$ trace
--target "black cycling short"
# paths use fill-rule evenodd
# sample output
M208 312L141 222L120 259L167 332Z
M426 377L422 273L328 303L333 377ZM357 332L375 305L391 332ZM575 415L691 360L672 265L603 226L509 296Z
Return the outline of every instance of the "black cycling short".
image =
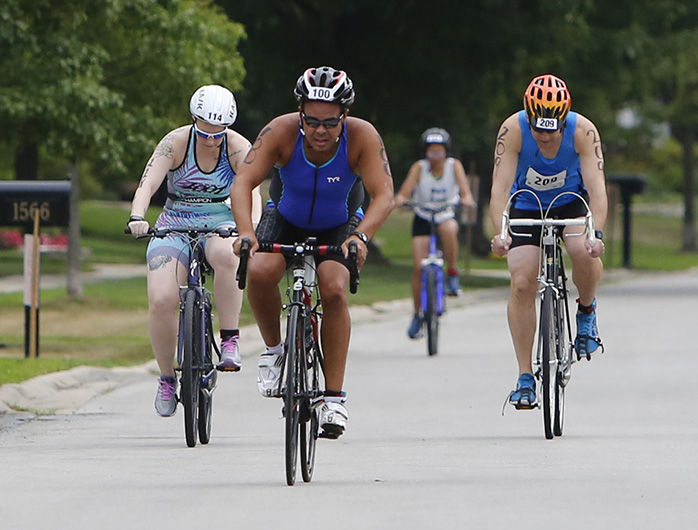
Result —
M309 237L317 237L317 244L340 246L357 227L361 220L355 214L344 224L328 230L320 230L304 229L289 222L280 214L275 206L270 206L265 208L256 230L257 239L261 242L288 244L292 244L305 241ZM341 255L331 255L329 256L314 256L317 264L327 260L336 261L344 264L349 270L349 261ZM291 257L285 256L287 263L291 261Z
M430 227L430 221L427 220L415 214L414 217L412 227L412 237L423 236L428 236L431 234ZM447 219L441 222L443 223L449 219ZM436 223L439 225L442 223Z
M581 199L576 199L570 203L551 209L548 216L557 219L567 219L583 217L587 214L587 209L584 203ZM519 236L512 235L512 241L510 249L520 246L531 245L536 246L540 245L542 227L538 226L517 226L510 228L515 232L520 233L531 234L531 237ZM523 218L531 218L540 219L541 215L539 210L523 210L515 208L510 208L510 219Z

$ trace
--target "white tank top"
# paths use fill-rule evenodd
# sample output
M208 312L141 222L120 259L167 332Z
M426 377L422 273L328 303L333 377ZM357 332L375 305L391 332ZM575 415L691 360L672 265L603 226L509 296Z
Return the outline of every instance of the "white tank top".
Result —
M430 163L425 159L419 160L419 164L421 168L421 173L411 199L418 204L435 203L442 204L446 202L455 204L459 201L460 195L459 196L460 189L457 182L454 168L456 160L452 157L447 157L444 163L443 175L437 179L432 173ZM455 211L451 209L437 214L435 219L438 224L444 221L455 217ZM415 207L415 214L426 220L431 220L431 215L417 207Z

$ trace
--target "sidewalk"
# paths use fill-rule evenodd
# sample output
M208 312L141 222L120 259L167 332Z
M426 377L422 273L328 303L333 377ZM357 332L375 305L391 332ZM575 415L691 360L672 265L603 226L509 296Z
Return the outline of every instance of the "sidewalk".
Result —
M90 272L82 273L82 280L84 284L93 283L104 280L109 280L145 277L146 271L145 265L139 264L94 264L95 270ZM24 289L24 275L13 275L0 278L0 293L22 292ZM40 274L40 289L45 289L66 288L67 282L67 274Z

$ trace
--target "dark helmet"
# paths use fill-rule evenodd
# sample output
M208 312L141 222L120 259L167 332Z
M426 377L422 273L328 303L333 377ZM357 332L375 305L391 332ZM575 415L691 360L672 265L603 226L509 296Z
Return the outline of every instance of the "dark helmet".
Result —
M344 110L348 108L354 103L355 95L352 82L345 72L328 66L314 68L309 68L298 78L294 92L296 98L300 104L305 100L320 101L324 101L334 103L339 103Z
M435 144L439 144L444 145L447 150L451 147L451 136L444 128L433 127L428 129L422 134L421 139L422 144L425 149L428 145Z

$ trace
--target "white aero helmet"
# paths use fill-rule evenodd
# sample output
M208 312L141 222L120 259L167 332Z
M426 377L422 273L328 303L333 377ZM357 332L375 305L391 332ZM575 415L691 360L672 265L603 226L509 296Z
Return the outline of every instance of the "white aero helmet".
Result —
M235 121L237 116L237 108L234 96L230 90L218 85L207 85L201 87L195 91L191 98L189 107L191 115L210 124L227 127L232 125Z

